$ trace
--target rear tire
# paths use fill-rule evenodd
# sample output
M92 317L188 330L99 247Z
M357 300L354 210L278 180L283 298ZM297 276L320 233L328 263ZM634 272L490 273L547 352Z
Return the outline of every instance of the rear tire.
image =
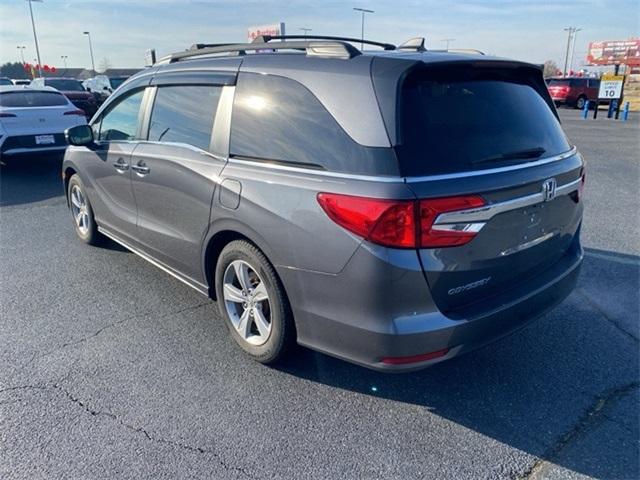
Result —
M576 104L576 108L582 110L586 104L587 98L583 96L581 96L577 99Z
M67 196L70 210L74 223L76 233L80 240L90 245L97 245L102 240L102 236L98 231L91 205L85 189L79 175L75 174L70 179L68 185Z
M293 318L285 291L271 263L259 249L247 241L239 240L228 243L222 251L219 257L215 273L215 282L218 306L231 335L238 345L253 359L264 364L271 364L283 358L291 349L295 341L295 327Z

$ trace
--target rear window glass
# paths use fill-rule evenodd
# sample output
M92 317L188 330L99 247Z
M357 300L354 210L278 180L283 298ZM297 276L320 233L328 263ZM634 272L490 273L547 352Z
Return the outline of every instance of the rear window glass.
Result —
M49 86L61 91L84 91L84 87L82 85L79 81L71 80L47 79L44 85Z
M398 173L397 163L392 149L365 147L354 141L343 129L317 98L304 86L297 81L279 76L241 73L237 84L232 117L230 151L232 155L259 160L272 161L293 165L339 172L366 174L392 175Z
M426 175L451 173L490 168L531 161L566 152L570 146L549 104L526 79L511 78L505 73L460 68L454 69L425 71L409 77L404 84L401 102L401 141L397 149L402 173L406 175Z
M214 118L221 93L222 87L212 86L160 86L157 92L151 116L148 139L152 141L183 143L197 147L205 151L209 149Z
M55 92L48 92L32 91L24 90L26 91L8 92L0 93L0 106L5 107L35 107L58 106L67 105L67 100L62 94Z
M586 79L552 79L548 81L548 86L566 86L577 87L584 86L588 83Z

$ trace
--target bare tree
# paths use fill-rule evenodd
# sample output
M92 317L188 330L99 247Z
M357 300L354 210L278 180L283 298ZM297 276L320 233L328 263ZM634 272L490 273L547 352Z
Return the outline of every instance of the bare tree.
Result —
M112 65L110 61L107 57L105 57L100 60L98 67L98 72L104 73L104 72L112 67Z
M543 74L545 78L551 77L557 75L558 69L558 67L556 63L552 60L548 60L543 63L545 64L544 65Z

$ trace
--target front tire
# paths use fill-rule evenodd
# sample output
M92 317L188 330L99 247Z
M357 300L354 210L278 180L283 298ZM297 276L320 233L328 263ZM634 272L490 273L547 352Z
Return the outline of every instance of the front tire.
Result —
M216 291L219 308L232 337L245 352L255 360L264 364L271 364L283 358L293 345L295 338L295 328L287 297L273 267L264 254L252 244L243 240L237 240L229 243L222 251L216 266L215 279Z
M73 219L76 233L80 240L90 245L95 245L99 243L101 239L100 233L98 232L92 208L84 187L79 175L75 174L69 180L67 193L69 206Z
M576 108L582 110L586 104L587 98L583 96L581 96L577 99L576 104Z

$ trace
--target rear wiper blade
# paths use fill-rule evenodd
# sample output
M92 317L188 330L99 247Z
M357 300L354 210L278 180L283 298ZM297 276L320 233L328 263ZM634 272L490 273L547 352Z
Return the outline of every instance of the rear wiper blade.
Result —
M534 159L538 158L543 155L546 151L543 147L536 147L534 148L526 149L504 153L502 154L490 157L474 160L471 161L471 164L487 163L511 160L526 159Z

